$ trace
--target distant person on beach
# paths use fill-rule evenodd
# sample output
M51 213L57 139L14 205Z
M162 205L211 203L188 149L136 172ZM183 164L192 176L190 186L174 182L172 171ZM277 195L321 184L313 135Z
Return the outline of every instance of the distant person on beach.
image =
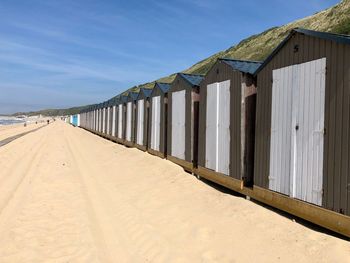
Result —
M49 124L50 120L47 120L47 124Z

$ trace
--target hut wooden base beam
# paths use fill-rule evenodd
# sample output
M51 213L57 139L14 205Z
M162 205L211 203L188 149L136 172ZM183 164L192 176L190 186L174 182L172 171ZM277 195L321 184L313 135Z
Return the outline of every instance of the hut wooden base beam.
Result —
M192 173L193 171L193 164L192 162L188 162L188 161L177 158L178 157L170 156L168 154L167 159L170 161L181 166L184 170Z
M220 173L218 173L209 169L199 166L199 167L194 169L194 173L199 176L223 186L234 191L241 192L243 188L243 181L231 177Z
M126 141L125 139L124 144L125 146L130 147L134 147L135 143L134 145L134 142Z
M289 197L279 193L275 192L254 185L253 190L246 192L251 198L286 212L308 221L316 224L345 236L350 237L350 217L330 210L325 209L321 207L308 203L295 199ZM245 193L244 189L241 193Z
M165 154L161 152L154 150L150 148L146 151L149 151L147 152L153 155L157 156L164 159L165 158Z
M142 151L146 151L147 149L147 147L143 145L135 144L135 147L140 150Z

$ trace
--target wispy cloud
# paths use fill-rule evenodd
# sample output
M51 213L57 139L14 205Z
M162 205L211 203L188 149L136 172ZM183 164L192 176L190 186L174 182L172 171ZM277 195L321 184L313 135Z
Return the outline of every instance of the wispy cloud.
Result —
M222 0L187 0L159 1L154 0L140 1L135 0L123 1L98 1L66 0L57 1L35 0L31 1L0 1L0 88L1 100L6 95L6 101L12 101L14 106L22 102L26 105L66 105L98 102L135 85L147 82L184 69L218 51L228 47L246 37L270 27L310 14L338 1L336 0L313 0L308 2L303 0L288 1L274 0L262 2L257 0L236 1ZM289 11L283 14L273 13L276 6Z

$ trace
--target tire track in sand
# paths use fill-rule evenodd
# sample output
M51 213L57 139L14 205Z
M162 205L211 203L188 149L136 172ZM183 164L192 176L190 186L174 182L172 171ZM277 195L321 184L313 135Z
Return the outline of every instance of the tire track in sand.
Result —
M38 142L30 141L32 146L33 143L35 147L29 146L30 153L23 151L22 150L22 154L13 160L12 169L1 182L0 189L1 194L0 205L0 229L2 229L1 224L9 215L17 209L15 209L19 204L20 206L20 202L31 187L27 187L34 178L26 176L40 163L42 151L45 145L44 142L47 138L47 134L45 132ZM8 211L5 213L6 207ZM10 206L10 201L12 203ZM8 214L7 216L4 214Z
M37 148L34 156L29 153L25 163L31 163L28 169L20 170L25 178L15 192L14 198L9 202L0 218L0 262L99 262L90 231L84 208L84 201L79 190L79 183L71 172L69 160L67 156L67 149L61 137L62 125L57 132L57 125L45 131L45 138ZM66 167L62 167L62 163L67 163Z
M84 149L83 136L77 134L81 130L74 130L75 135L71 136L65 136L69 139L67 141L75 155L79 169L81 170L82 179L85 183L87 192L95 194L93 202L99 216L104 215L101 228L108 234L106 239L112 243L116 243L113 247L118 247L122 246L125 257L125 262L167 262L171 260L169 256L169 249L164 250L160 249L165 247L170 248L170 245L164 246L164 243L168 243L167 239L161 236L158 230L143 221L142 217L139 211L130 205L115 189L111 190L106 184L100 182L95 175L100 174L102 169L98 169L94 166L88 164L94 160L90 150ZM80 141L74 141L73 137L79 137ZM118 257L118 262L121 262L120 257ZM78 164L84 164L83 166Z
M109 252L114 250L119 252L118 255L118 262L124 262L120 258L123 252L120 248L120 244L109 248L104 236L103 225L97 216L97 212L99 215L98 207L94 206L94 202L91 197L92 192L88 188L84 179L84 174L90 172L83 167L87 164L83 162L84 166L81 165L80 161L77 157L77 152L73 147L70 139L71 135L67 135L66 132L67 129L64 129L63 133L63 137L66 143L68 150L69 159L72 161L75 172L80 184L80 190L85 200L85 201L90 222L90 230L94 238L95 245L98 249L98 253L100 258L102 262L115 262L116 259L111 256ZM65 127L69 129L77 129L72 127ZM94 195L95 199L98 196Z

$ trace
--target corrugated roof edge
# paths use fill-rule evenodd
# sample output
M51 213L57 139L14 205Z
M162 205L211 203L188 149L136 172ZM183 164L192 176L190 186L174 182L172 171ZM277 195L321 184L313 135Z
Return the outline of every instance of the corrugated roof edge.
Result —
M261 65L262 61L246 60L238 59L228 58L222 57L224 58L218 58L218 60L222 60L233 61L243 62L254 63L260 63Z
M243 60L242 60L230 58L217 58L215 62L210 68L208 71L209 73L214 66L215 66L218 61L222 61L229 60L234 61L247 62L258 63L262 64L264 62L260 61L261 62L257 61ZM204 79L206 77L208 73L204 75ZM254 75L255 73L254 74L252 73L250 74Z
M331 33L327 32L315 31L302 28L293 28L285 38L271 53L264 61L260 67L258 68L254 74L256 76L272 59L279 51L288 41L295 33L303 34L314 37L320 38L345 44L350 44L350 36L338 34Z
M138 96L139 92L129 92L128 96L133 100L136 100Z
M155 88L158 84L158 86L162 91L163 93L167 93L170 87L171 83L155 82L154 86Z
M153 89L145 88L141 88L137 98L137 100L142 93L146 98L149 98L151 94Z
M186 81L193 86L200 86L200 83L203 79L205 75L203 74L195 74L183 73L181 72L176 74L180 75L185 81ZM184 77L186 76L191 76L200 77L202 78L200 82L198 84L196 83L191 82L188 78Z
M242 60L238 59L222 58L220 58L217 60L225 62L227 64L232 67L232 68L241 72L248 73L254 75L255 71L261 66L263 62L259 61ZM229 62L233 62L234 64L229 63Z

